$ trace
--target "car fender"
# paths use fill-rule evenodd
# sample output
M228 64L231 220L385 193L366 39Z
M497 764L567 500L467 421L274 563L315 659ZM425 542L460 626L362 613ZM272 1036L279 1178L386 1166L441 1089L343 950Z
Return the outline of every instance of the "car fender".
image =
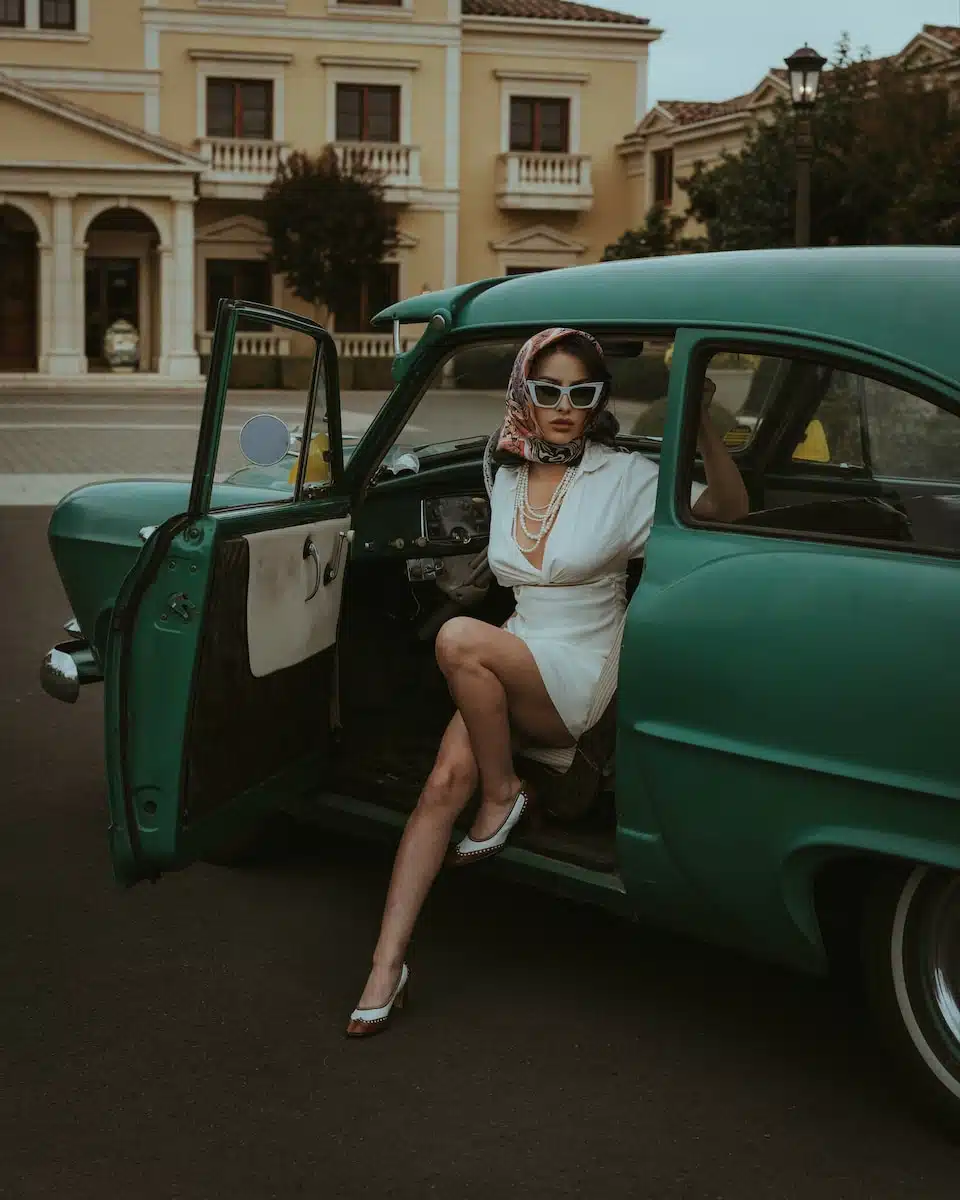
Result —
M825 957L823 934L815 902L816 880L825 868L846 859L880 863L897 861L937 866L960 872L960 841L949 843L937 838L912 835L903 831L891 832L863 826L838 825L819 827L796 838L789 847L782 863L782 892L785 905L798 930L809 944Z

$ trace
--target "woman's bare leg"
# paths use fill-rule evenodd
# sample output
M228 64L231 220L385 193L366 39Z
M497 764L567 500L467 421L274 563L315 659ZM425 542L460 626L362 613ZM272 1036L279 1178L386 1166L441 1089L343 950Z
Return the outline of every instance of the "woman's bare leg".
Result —
M520 785L513 770L508 712L514 724L544 745L564 746L573 742L550 700L530 651L520 639L500 628L469 618L455 618L443 626L437 640L437 657L459 709L444 733L435 764L406 826L395 859L371 971L357 1007L375 1008L385 1004L396 985L416 919L446 854L456 818L465 807L481 778L483 803L472 833L478 837L488 836L502 824Z
M436 645L437 660L465 725L480 776L482 803L470 835L476 839L489 838L503 823L522 783L514 771L510 723L544 746L570 746L573 741L549 697L532 654L524 642L506 630L472 618L459 617L447 622L439 632Z
M478 774L466 727L457 713L447 727L433 768L416 806L407 823L396 855L371 972L358 1006L364 1008L376 1008L387 1002L397 982L416 919L445 856L456 819L476 789Z

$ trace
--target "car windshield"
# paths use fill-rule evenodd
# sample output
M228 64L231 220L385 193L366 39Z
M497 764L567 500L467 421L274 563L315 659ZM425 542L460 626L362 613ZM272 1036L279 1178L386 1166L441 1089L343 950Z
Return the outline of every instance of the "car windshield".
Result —
M438 366L404 428L400 431L396 445L414 448L419 458L434 458L482 449L491 434L503 421L506 391L515 359L525 339L521 337L499 340L489 340L460 347ZM609 407L620 423L620 434L655 440L661 429L643 420L646 413L658 401L665 403L669 369L663 358L671 343L669 338L652 338L635 335L602 340L614 383Z

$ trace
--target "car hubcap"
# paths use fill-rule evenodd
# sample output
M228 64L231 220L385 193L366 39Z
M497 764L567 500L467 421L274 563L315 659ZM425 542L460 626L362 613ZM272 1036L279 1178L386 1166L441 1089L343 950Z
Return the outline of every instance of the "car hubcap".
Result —
M932 906L930 933L930 979L932 996L946 1030L960 1051L960 879L953 879Z

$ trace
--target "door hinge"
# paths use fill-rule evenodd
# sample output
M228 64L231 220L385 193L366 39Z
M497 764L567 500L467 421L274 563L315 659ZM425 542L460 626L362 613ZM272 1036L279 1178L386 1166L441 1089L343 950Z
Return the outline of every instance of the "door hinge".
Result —
M171 612L185 622L189 622L195 610L195 605L191 602L186 594L181 592L172 594L168 599L166 607Z

